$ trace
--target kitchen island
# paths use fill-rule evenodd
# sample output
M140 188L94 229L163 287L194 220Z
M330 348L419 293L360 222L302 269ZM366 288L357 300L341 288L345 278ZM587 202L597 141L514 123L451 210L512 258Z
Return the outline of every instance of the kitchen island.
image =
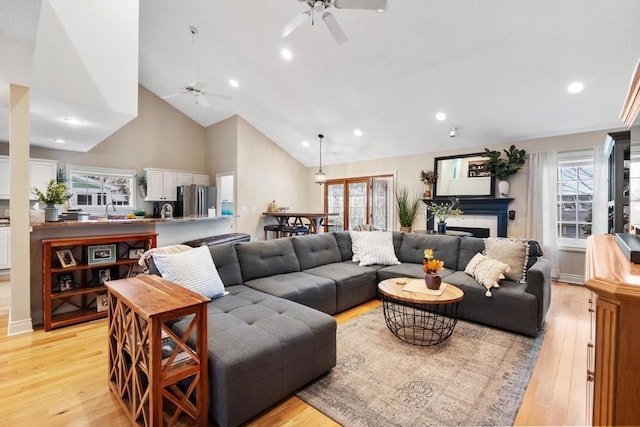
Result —
M34 324L43 324L43 268L42 239L50 239L80 237L90 237L133 234L148 233L157 234L157 246L163 246L182 243L188 241L209 236L219 235L233 232L233 217L229 216L210 217L204 216L195 216L191 217L161 218L127 219L102 219L83 221L64 221L35 223L31 223L30 246L30 281L31 299L30 303L32 320Z

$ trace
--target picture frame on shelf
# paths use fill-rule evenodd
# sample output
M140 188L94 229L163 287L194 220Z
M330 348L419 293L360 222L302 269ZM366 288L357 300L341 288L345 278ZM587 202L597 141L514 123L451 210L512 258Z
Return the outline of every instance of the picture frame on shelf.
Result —
M133 249L129 249L128 256L129 259L140 259L145 251L145 249L143 248L131 248Z
M97 312L107 311L108 307L108 295L106 294L100 294L102 295L97 295L96 300L96 308Z
M62 273L57 275L58 287L58 292L64 292L69 291L75 289L75 285L73 275L72 273Z
M107 245L87 246L88 256L88 264L91 265L99 264L112 263L116 261L116 244L111 244Z
M118 275L119 273L117 266L111 266L113 267L97 268L92 269L92 286L96 287L99 286L104 286L105 282L119 279Z
M62 267L65 268L76 266L76 261L71 250L69 249L62 249L60 250L56 250L56 255Z

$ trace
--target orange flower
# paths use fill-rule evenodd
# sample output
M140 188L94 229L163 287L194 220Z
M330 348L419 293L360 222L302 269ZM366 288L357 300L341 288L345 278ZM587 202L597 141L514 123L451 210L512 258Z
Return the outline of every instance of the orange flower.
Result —
M434 259L430 259L424 263L424 267L423 268L426 274L427 273L433 273L443 269L444 265L443 261Z
M425 249L424 252L424 258L429 259L433 259L434 255L433 253L433 249Z

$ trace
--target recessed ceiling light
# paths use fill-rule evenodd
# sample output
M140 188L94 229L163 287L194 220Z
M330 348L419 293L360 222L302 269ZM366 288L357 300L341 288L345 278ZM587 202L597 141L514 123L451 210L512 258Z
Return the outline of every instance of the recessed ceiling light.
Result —
M85 124L85 121L81 119L74 117L67 117L63 120L67 123L74 125L80 125Z
M231 79L230 78L229 83L232 87L237 88L239 87L239 84L237 80L235 79Z
M281 51L281 54L284 59L288 60L292 60L293 56L291 51L289 49L285 48L284 47Z
M301 145L305 147L309 147L309 143L306 141L302 141Z
M440 121L444 121L446 118L447 117L445 113L441 112L438 112L436 115L436 119Z
M568 87L568 92L572 94L575 94L581 92L584 88L584 84L581 82L572 82Z
M362 136L363 133L362 132L360 129L356 129L353 131L354 135L355 135L359 137Z
M65 142L65 140L60 138L54 138L53 141L57 143L64 144Z
M377 12L379 13L383 13L386 11L383 9L377 9Z

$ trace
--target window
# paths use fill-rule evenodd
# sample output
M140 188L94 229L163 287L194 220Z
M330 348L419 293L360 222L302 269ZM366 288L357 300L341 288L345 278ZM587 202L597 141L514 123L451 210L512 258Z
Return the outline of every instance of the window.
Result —
M594 160L592 152L563 154L558 157L557 196L557 228L559 243L565 246L585 246L586 239L591 233L593 191L594 185Z
M87 210L104 208L109 203L117 207L131 209L135 208L135 170L112 169L71 165L67 165L67 176L73 196L70 201L72 207Z

